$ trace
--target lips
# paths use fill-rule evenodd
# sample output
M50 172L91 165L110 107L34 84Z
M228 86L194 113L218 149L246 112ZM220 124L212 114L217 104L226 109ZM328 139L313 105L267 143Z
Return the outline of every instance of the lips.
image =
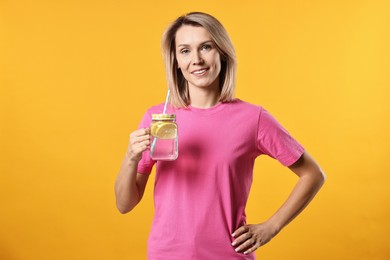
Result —
M190 72L196 76L201 76L205 74L208 70L208 68L204 68Z

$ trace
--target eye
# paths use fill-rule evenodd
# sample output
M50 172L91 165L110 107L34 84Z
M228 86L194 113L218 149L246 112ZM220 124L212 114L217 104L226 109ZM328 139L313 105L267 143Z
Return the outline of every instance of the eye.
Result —
M184 48L179 51L181 54L185 54L189 53L189 50Z
M212 49L212 48L211 44L207 44L203 45L201 49L204 50L208 50Z

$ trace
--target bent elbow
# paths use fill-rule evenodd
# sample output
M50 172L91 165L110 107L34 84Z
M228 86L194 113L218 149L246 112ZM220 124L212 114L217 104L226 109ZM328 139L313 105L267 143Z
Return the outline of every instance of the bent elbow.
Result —
M121 214L125 214L130 212L131 211L133 207L129 206L125 206L117 203L117 205L116 205L118 210Z
M118 208L118 210L121 214L125 214L131 211L128 209L122 208Z
M323 183L325 182L327 178L326 174L322 171L321 170Z
M318 181L319 187L322 187L324 184L327 178L326 174L325 173L321 168L319 171L318 177Z

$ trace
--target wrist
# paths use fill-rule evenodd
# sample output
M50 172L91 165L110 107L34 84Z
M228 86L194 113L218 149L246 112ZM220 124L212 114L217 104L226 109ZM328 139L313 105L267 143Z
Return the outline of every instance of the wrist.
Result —
M267 221L266 222L270 229L273 230L274 235L278 234L281 230L283 227L283 226L279 224L276 220L271 218Z
M140 155L136 155L128 151L127 153L126 151L125 157L125 161L130 165L134 165L132 164L138 165L138 164L142 157Z

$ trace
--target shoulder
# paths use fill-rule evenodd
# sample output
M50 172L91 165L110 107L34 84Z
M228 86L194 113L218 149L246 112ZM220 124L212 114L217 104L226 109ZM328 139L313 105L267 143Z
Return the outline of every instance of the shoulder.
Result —
M262 106L255 104L250 103L237 98L233 101L228 103L232 110L233 109L238 111L241 113L251 113L251 114L255 113L259 115L261 114L261 113L264 109Z
M147 113L152 114L161 114L165 111L164 110L165 103L159 103L161 104L154 105L150 107L147 109ZM166 108L166 113L168 114L172 114L176 113L181 110L184 110L184 108L176 108L171 105L172 104L168 104Z
M164 103L159 103L161 104L154 105L150 107L147 109L147 113L152 114L163 113L164 105Z

